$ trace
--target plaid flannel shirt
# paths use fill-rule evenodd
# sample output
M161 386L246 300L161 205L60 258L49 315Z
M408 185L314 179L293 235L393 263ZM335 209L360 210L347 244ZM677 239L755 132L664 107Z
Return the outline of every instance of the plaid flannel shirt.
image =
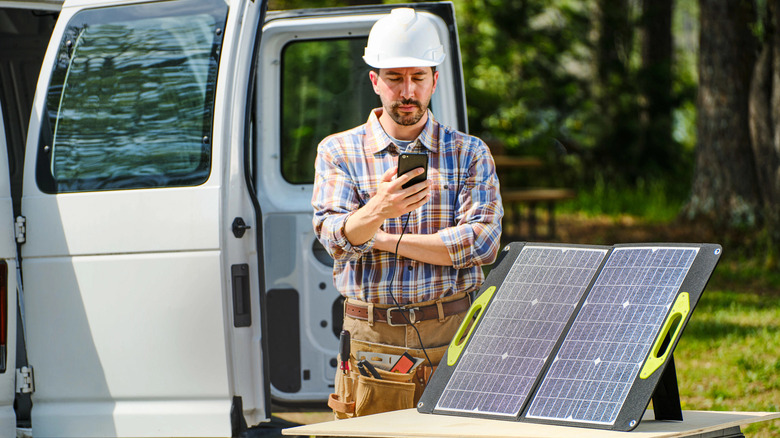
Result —
M383 174L397 163L398 149L378 122L382 108L372 111L366 124L325 138L319 145L315 166L316 172L312 202L314 210L313 227L318 238L334 260L334 284L343 296L366 302L393 305L391 293L400 304L418 303L462 292L470 292L479 288L485 277L480 265L492 263L498 253L503 211L494 161L485 143L479 139L454 130L435 121L431 112L420 136L407 148L407 152L427 152L429 157L428 179L432 182L430 200L424 205L411 213L405 234L427 234L438 233L448 250L453 266L441 266L429 264L373 249L374 239L357 246L352 246L344 234L346 220L374 195ZM382 229L391 234L400 234L407 215L384 221Z

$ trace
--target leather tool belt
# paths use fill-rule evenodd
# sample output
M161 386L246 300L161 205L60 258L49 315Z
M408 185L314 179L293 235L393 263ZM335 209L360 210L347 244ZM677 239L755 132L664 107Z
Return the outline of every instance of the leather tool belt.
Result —
M448 316L458 314L467 311L470 305L470 300L468 295L464 295L462 298L446 302L438 301L432 304L421 306L410 305L398 307L389 307L381 308L378 306L372 306L348 300L345 304L345 314L353 318L363 320L369 320L368 316L369 308L373 308L373 322L384 322L392 326L396 326L407 325L407 321L413 324L424 320L437 319L441 320Z

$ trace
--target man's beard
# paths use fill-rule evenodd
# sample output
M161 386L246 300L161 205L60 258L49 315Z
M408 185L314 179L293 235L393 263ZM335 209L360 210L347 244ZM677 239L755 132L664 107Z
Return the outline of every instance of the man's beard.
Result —
M419 122L426 113L428 104L422 105L419 101L411 99L403 99L403 100L392 102L388 111L389 114L394 121L400 125L405 126L412 126ZM415 105L418 109L407 115L402 115L400 110L397 108L403 105Z

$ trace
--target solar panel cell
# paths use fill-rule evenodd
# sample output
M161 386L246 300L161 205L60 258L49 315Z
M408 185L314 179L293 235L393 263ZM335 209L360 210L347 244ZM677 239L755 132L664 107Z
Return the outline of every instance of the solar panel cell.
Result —
M514 262L501 287L496 293L469 345L438 401L436 409L440 411L467 411L503 416L517 416L522 408L542 369L587 287L606 254L604 249L565 247L525 247Z
M679 289L697 253L698 248L618 248L613 251L602 269L549 370L532 401L527 416L532 418L573 421L603 424L614 424L619 412Z

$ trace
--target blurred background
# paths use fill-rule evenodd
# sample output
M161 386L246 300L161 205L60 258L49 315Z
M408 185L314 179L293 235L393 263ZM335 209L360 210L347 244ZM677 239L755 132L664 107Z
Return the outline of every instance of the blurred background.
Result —
M780 0L455 0L466 90L470 132L486 140L494 155L509 163L498 168L506 209L504 240L548 240L573 243L606 244L633 242L714 242L724 246L724 255L675 352L683 409L780 411L780 138ZM399 2L359 0L270 0L270 9L288 9ZM747 437L779 437L780 421L744 427Z

